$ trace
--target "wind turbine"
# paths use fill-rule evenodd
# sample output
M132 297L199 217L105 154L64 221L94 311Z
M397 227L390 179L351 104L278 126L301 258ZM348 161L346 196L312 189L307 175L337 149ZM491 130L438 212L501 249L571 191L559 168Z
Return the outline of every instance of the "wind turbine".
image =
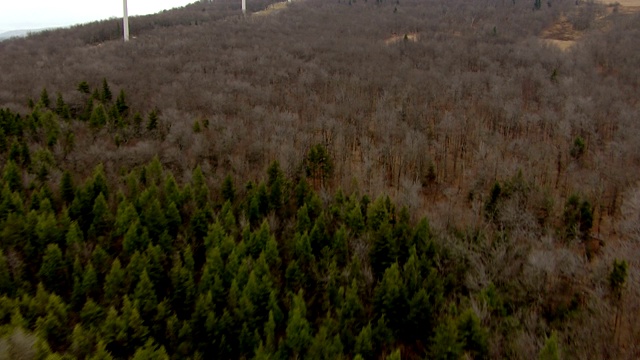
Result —
M123 20L124 36L124 40L125 42L129 41L129 26L128 17L127 0L123 0L123 5L124 11Z
M246 15L246 0L242 0L242 9L243 15Z

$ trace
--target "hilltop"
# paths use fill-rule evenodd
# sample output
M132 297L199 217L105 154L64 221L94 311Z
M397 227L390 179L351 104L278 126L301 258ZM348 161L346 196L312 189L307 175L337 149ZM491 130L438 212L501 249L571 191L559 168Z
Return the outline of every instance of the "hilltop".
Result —
M248 1L249 13L242 17L239 1L216 0L193 3L183 8L131 19L131 42L122 42L120 20L112 19L0 42L0 238L0 353L10 347L77 357L243 358L527 358L560 355L570 358L636 358L639 353L639 314L640 132L640 16L628 3L619 6L573 1L358 0Z

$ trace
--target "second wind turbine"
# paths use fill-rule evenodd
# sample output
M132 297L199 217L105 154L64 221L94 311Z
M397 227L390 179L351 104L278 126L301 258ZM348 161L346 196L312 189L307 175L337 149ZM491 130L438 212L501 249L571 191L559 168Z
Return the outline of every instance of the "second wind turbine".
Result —
M129 41L129 28L128 17L127 0L123 0L123 6L124 10L123 19L124 39L125 42Z

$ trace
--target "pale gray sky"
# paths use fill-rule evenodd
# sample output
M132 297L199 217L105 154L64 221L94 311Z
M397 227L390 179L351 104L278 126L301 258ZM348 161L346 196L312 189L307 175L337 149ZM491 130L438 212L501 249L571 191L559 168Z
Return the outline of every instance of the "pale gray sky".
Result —
M5 31L27 29L36 29L62 26L66 26L114 17L122 17L123 11L123 0L0 0L0 33ZM167 9L184 6L197 0L128 0L129 15L141 15L155 13Z

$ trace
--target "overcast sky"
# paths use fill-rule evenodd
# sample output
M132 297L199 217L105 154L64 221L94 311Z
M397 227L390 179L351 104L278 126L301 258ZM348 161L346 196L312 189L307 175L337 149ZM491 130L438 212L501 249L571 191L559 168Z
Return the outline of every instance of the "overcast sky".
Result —
M122 17L123 11L123 0L0 0L0 32L12 30L31 29L66 26L114 17ZM141 15L155 13L167 9L184 6L197 0L128 0L129 15Z

